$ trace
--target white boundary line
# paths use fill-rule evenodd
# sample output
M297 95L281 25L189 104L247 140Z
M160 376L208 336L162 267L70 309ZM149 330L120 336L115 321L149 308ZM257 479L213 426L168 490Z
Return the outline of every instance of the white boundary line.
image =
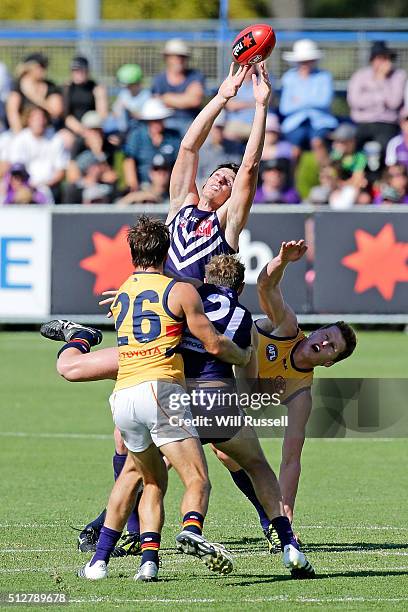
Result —
M285 595L277 595L275 596L269 596L249 598L241 598L239 602L246 603L262 603L266 602L299 603L363 603L367 602L374 603L395 603L408 602L408 597L377 597L335 597L292 597ZM176 599L152 597L153 598L139 598L137 599L123 598L95 597L93 598L84 598L70 599L68 604L107 603L117 604L124 603L129 603L133 604L140 603L160 603L177 605L182 604L197 604L204 603L225 604L231 604L231 601L227 599L203 598L180 598Z
M63 433L27 432L0 432L0 437L8 437L31 438L51 438L82 439L113 440L113 430L111 434L104 434L82 433Z
M0 437L31 438L80 439L111 440L113 437L113 430L111 434L67 432L24 432L20 431L14 432L9 432L0 432ZM378 437L359 437L337 438L308 438L306 442L318 442L322 441L328 443L334 442L338 443L345 442L359 442L382 443L388 443L396 441L406 440L407 438L403 436L399 437L386 437L382 438ZM276 441L281 441L277 437Z
M333 525L315 524L317 525L296 525L296 528L300 530L314 530L318 529L327 530L342 530L373 531L408 531L408 526L374 525L343 524ZM6 523L0 523L0 529L4 528L70 528L72 525L58 521L51 523L14 523L10 522ZM240 523L240 527L256 529L256 522L252 523ZM171 524L169 523L164 526L168 528L180 528L180 523ZM212 521L206 521L207 525L211 525ZM262 537L259 533L259 540L262 541ZM348 544L348 541L343 544Z

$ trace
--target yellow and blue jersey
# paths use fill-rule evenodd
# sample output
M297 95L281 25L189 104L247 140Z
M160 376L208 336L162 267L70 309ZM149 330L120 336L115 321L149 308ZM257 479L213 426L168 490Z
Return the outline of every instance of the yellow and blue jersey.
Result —
M168 307L168 294L176 281L158 273L134 272L119 289L111 309L114 317L119 351L119 368L115 390L126 388L151 380L161 380L184 383L184 370L182 357L176 350L181 338L184 326L184 319L173 314Z
M298 329L296 335L291 337L277 337L262 330L259 326L257 320L255 324L259 333L258 357L259 369L259 378L268 380L273 386L273 392L280 394L282 404L292 399L303 390L311 387L313 380L313 369L298 369L294 363L293 354L299 343L306 337L302 330Z

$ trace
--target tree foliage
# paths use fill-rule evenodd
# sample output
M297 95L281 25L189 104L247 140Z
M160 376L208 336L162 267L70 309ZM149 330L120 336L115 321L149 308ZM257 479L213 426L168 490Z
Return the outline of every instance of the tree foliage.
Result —
M103 19L127 20L150 19L217 19L219 9L219 0L101 0L102 15ZM305 17L311 17L354 18L359 17L408 17L408 0L360 0L356 2L349 0L303 0ZM75 20L76 0L0 0L0 20ZM229 15L231 19L266 18L273 13L273 0L230 0Z

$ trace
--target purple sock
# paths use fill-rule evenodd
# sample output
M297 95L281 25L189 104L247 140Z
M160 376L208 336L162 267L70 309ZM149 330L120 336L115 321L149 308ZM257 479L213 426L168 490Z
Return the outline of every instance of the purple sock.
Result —
M104 523L105 518L106 514L106 508L105 508L98 517L86 525L84 529L91 528L95 529L96 531L100 531Z
M136 499L135 506L130 515L127 524L127 530L130 532L140 534L140 527L138 511L138 507L140 499L141 494L139 494ZM116 481L120 474L126 462L127 454L120 454L116 452L113 457L113 461L114 477Z
M147 561L153 561L158 567L159 563L159 559L158 552L160 547L160 543L161 537L159 533L155 532L143 532L140 537L142 553L141 565Z
M299 549L299 546L294 536L290 522L288 518L283 516L278 516L270 522L278 534L279 538L281 542L282 550L285 546L289 544L293 545L297 549Z
M113 463L114 477L115 481L116 481L120 474L124 466L125 462L126 462L127 454L118 454L116 451L113 457Z
M92 566L97 560L102 560L108 563L110 556L118 541L121 535L121 532L111 529L107 527L103 526L100 533L99 539L97 545L96 551L90 563Z
M127 524L127 528L128 532L140 534L140 526L138 510L140 500L142 492L137 493L135 506L130 515Z
M270 523L270 519L267 516L261 504L256 495L252 482L250 478L243 468L239 470L234 472L230 471L231 476L237 486L252 504L255 508L257 512L259 517L260 523L263 529L267 529Z

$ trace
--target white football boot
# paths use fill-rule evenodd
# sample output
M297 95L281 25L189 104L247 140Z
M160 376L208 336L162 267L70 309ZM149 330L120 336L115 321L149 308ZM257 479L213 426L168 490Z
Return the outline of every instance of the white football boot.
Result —
M97 560L92 566L89 562L78 570L77 575L78 577L85 578L91 580L98 580L107 578L108 574L108 568L106 562L102 560Z

